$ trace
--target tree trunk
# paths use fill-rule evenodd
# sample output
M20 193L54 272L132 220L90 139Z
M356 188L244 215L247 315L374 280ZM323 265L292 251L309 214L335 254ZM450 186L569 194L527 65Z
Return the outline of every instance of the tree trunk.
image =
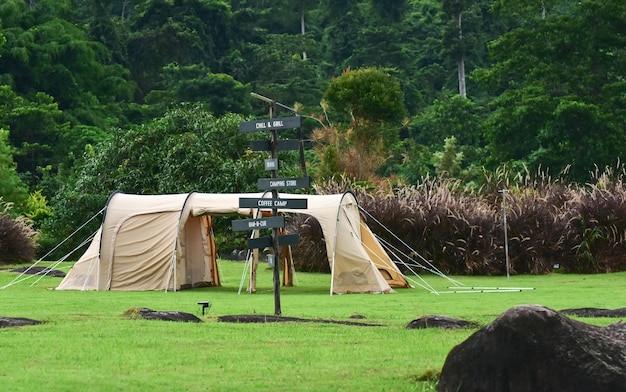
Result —
M125 18L126 9L129 4L129 0L124 0L122 5L121 18L123 21Z
M466 93L465 68L464 63L464 55L462 52L457 59L458 73L459 93L461 97L466 98L467 94ZM459 29L459 39L461 43L463 39L462 24L462 11L459 11L456 17L456 21Z
M300 20L301 34L305 36L305 11L304 0L300 0ZM306 60L307 59L307 55L305 51L303 51L302 58Z
M461 55L458 60L458 75L459 89L459 93L461 97L466 98L467 96L466 91L465 72L464 61L464 57L465 56Z

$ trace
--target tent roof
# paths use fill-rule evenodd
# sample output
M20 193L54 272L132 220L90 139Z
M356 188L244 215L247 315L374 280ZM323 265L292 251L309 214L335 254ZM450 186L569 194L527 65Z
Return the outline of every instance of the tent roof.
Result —
M204 215L219 216L252 216L256 209L239 208L239 198L272 198L271 193L248 193L216 194L193 192L187 194L147 195L126 194L117 192L111 195L108 201L99 239L99 277L98 289L108 289L115 280L116 272L126 268L126 273L132 275L136 257L152 258L165 266L172 263L167 259L184 257L180 250L181 243L184 239L187 221ZM307 209L279 209L280 212L309 214L317 219L322 229L332 272L331 293L364 292L390 292L391 288L374 263L372 254L364 248L365 243L372 240L363 241L364 232L356 198L352 193L321 195L279 194L279 198L307 199ZM124 257L125 268L113 261ZM90 246L90 258L95 250ZM159 284L151 281L152 286Z

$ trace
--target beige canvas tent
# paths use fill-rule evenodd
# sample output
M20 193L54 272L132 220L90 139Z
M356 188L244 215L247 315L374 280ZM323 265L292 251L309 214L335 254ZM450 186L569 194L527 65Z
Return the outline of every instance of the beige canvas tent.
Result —
M212 216L250 217L256 210L239 208L239 197L262 198L263 193L243 194L210 194L193 192L188 194L158 195L136 195L115 193L108 200L102 225L88 248L57 288L61 290L173 290L210 285L221 286L216 260L217 254L212 232ZM409 285L360 216L356 199L351 192L332 195L297 195L308 200L308 208L303 210L281 210L281 212L310 214L319 221L324 235L331 272L331 293L391 292L393 287L409 287ZM296 195L281 195L286 198Z

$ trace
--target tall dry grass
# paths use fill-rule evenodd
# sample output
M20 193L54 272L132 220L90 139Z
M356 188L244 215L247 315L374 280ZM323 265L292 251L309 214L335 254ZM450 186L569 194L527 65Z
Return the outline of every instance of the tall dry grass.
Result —
M438 269L447 274L490 275L506 273L505 235L504 224L505 216L510 274L540 274L554 271L556 264L562 272L592 273L622 271L626 270L626 190L623 166L619 166L592 173L590 183L582 185L566 183L566 172L560 174L554 179L545 173L512 173L503 169L485 176L485 182L479 190L468 192L458 180L426 177L416 186L393 187L388 184L374 186L351 183L347 178L318 185L316 189L318 193L335 193L350 190L355 193L364 212L364 218L376 234L386 243L391 244L398 253L424 258L432 262ZM300 230L301 241L294 251L296 269L310 271L329 271L321 231L312 218L302 216L291 219L291 230Z
M14 217L9 214L12 207L12 203L6 202L0 197L0 264L4 264L26 262L30 262L35 259L36 251L36 240L38 233L34 228L32 221L24 216L20 216Z

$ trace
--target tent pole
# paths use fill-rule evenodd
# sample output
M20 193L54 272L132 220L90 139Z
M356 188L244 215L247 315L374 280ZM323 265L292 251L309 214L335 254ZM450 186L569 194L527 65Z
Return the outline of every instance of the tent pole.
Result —
M244 268L242 272L242 276L240 282L238 293L238 295L240 295L245 281L248 273L248 268L250 262L251 264L251 253L248 249L248 251L246 254L246 258L244 262Z
M332 253L331 268L331 277L330 292L330 296L333 296L334 282L335 260L337 243L338 231L339 219L340 209L342 208L343 196L338 207L336 218L334 234L334 241Z
M96 258L94 258L90 261L88 270L87 275L88 276L84 279L83 284L81 291L86 291L88 280L91 275L93 271L94 262L95 262L96 268L96 273L99 273L99 264L98 262L99 256ZM96 281L96 289L97 287L98 281L97 283Z
M249 276L247 292L250 293L255 293L257 285L257 274L259 262L259 253L258 249L248 249L247 253L247 257L250 261L250 272ZM259 238L260 234L259 230L253 230L251 234L250 238ZM260 212L260 210L257 214L257 217Z
M174 291L176 291L176 274L174 270L175 268L175 262L176 258L175 253L176 253L176 249L174 249L170 261L170 267L168 271L168 275L166 279L166 283L165 292L169 291L169 288L170 282L172 278L172 272L174 276Z

